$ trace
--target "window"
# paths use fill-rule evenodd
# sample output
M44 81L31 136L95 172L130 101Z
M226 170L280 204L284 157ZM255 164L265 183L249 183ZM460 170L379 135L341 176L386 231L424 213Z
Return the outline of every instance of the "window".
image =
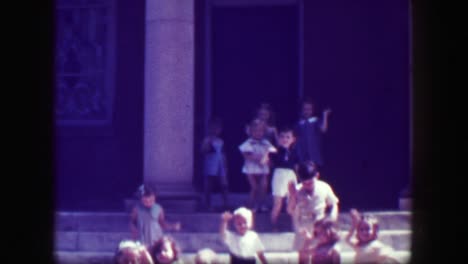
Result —
M110 123L112 118L114 69L114 52L115 43L114 34L115 12L113 0L57 0L55 10L56 21L55 60L55 80L56 84L55 101L55 120L58 125L102 125Z

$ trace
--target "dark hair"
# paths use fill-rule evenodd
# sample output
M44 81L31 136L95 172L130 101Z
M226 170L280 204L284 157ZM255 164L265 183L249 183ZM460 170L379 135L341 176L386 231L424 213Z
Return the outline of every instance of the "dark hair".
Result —
M336 222L325 219L323 219L314 223L314 229L318 227L322 228L325 232L329 242L327 243L334 244L340 240L340 236L338 230L339 230L337 226Z
M303 162L299 164L298 169L298 174L300 181L303 181L308 180L318 175L319 172L315 163L311 162Z
M310 104L314 106L315 106L315 104L314 99L313 101L311 97L306 97L302 99L301 102L301 106L305 104Z
M267 121L267 125L274 125L276 121L275 120L275 114L270 104L266 102L261 102L259 106L260 107L257 107L254 117L257 118L258 112L263 109L268 111L269 113L269 118Z
M215 116L215 117L210 118L208 122L208 126L211 126L222 127L222 122L221 118Z
M283 126L278 130L278 134L284 133L288 133L290 132L294 135L292 136L296 136L295 130L290 126Z
M138 190L137 190L135 195L139 198L141 198L147 196L155 195L155 191L151 187L146 184L143 184L139 186Z
M114 254L113 259L113 264L132 264L136 263L143 264L148 264L152 263L152 259L147 249L142 245L136 242L129 240L124 240L120 242L120 243Z
M154 263L159 263L157 256L161 253L163 244L167 243L168 241L170 245L174 255L174 261L178 260L180 252L180 250L178 246L173 238L169 236L163 236L152 245L149 250L150 254L153 259Z
M267 124L263 121L259 119L256 118L256 119L251 120L251 121L248 126L250 127L248 128L253 127L261 126L265 131L267 127Z

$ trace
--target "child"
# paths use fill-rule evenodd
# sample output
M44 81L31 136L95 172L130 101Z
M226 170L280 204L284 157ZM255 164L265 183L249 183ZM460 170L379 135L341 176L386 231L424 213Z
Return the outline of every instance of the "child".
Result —
M227 246L229 248L231 264L256 264L256 257L258 257L263 264L267 263L264 253L264 247L257 233L252 230L253 220L252 211L244 207L240 207L233 212L235 213L226 212L221 215L220 233L223 241ZM227 229L228 222L233 219L235 230L235 234Z
M163 229L176 231L180 230L180 223L170 223L165 220L165 216L163 208L158 204L156 202L156 196L153 190L148 185L141 185L138 190L138 196L140 201L132 210L130 217L130 228L134 239L138 239L142 244L148 247L163 236Z
M155 264L183 264L182 259L179 259L179 255L180 251L176 243L172 238L167 236L164 236L154 243L150 249L150 253L153 259Z
M313 236L305 231L305 242L303 246L299 252L299 263L303 264L307 263L322 264L330 264L328 263L339 264L340 260L339 248L337 243L340 239L339 233L335 222L323 219L315 222L314 227L314 232ZM312 239L315 239L317 244L315 247L310 247Z
M302 104L302 116L296 127L297 142L296 147L300 162L313 162L320 168L323 164L323 160L321 152L321 141L322 134L326 132L328 128L328 117L331 112L330 108L323 111L323 116L321 120L314 116L314 104L309 100L304 100Z
M212 249L208 248L204 248L199 250L198 250L196 255L195 258L195 264L221 264L220 261L217 260L217 254Z
M258 119L264 122L266 126L265 137L269 142L276 146L277 142L277 135L278 137L277 130L275 124L274 118L274 114L272 109L268 103L261 103L261 105L257 109L255 115L255 119ZM246 131L247 135L250 135L249 129L249 125L246 126Z
M224 142L220 137L222 126L220 119L214 118L209 123L208 128L208 132L202 143L201 150L204 156L204 181L205 201L207 209L211 211L211 192L213 191L215 183L218 183L221 188L224 208L227 208L228 204L227 200L228 192L228 188L226 158L224 152Z
M269 154L277 151L275 147L266 139L264 138L265 130L265 123L255 118L250 124L250 137L238 147L243 155L245 161L242 170L242 172L246 174L251 188L249 203L254 211L260 206L260 211L268 211L268 208L264 205L268 188L268 175L270 171L269 164Z
M150 254L145 246L141 245L139 242L135 242L131 240L124 240L119 243L118 248L114 257L114 264L153 264L152 258L151 258Z
M298 175L301 182L297 187L293 182L289 182L289 197L287 211L291 215L295 231L294 248L298 250L303 249L304 238L305 240L304 234L313 234L314 226L315 222L326 218L327 219L333 221L337 221L338 215L338 204L339 200L330 185L323 181L319 180L320 175L314 163L309 162L307 163L301 163L298 168Z
M272 192L274 200L274 204L271 213L271 220L274 230L276 230L277 220L281 211L282 205L288 193L288 183L292 182L297 185L297 177L294 170L297 170L298 158L295 152L293 151L292 146L295 141L295 137L292 129L286 127L280 130L278 141L278 152L273 154L271 158L274 166L272 185Z
M346 242L356 251L355 259L355 263L399 263L399 262L394 255L393 249L378 240L378 222L377 218L367 215L362 217L356 209L352 209L350 211L352 222L350 229L346 238ZM354 236L354 232L357 230L356 239Z

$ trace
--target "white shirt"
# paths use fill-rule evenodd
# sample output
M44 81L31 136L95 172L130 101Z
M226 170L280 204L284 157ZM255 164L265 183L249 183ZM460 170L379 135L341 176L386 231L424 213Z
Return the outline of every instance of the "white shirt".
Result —
M242 153L247 152L253 153L255 155L261 156L264 161L268 161L268 157L269 153L274 153L278 150L266 139L257 140L249 138L239 146L239 149ZM250 160L245 160L244 165L242 168L242 172L248 174L269 174L269 166L267 162L261 163L262 162L257 162Z
M307 123L308 122L311 123L319 121L318 120L318 118L316 117L311 117L307 119ZM302 125L303 124L306 122L306 120L302 119L299 123Z
M364 246L355 246L356 253L355 258L355 263L375 263L380 261L386 257L393 257L393 249L385 244L378 240L375 240Z
M225 242L229 249L231 253L237 256L246 258L257 257L257 252L265 250L264 246L259 237L257 233L249 229L243 236L237 234L230 231L226 231Z
M325 182L320 180L316 180L314 184L314 190L312 196L303 190L301 192L302 184L297 185L298 192L297 194L296 207L294 213L294 225L296 228L296 232L299 228L303 228L305 227L309 229L313 228L313 224L317 221L323 219L325 216L325 210L327 206L332 204L336 205L339 201L329 184Z

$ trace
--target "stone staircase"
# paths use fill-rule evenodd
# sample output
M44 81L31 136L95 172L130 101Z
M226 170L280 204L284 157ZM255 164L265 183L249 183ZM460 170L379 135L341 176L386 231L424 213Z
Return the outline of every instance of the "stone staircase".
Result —
M121 240L130 238L128 213L124 210L120 212L107 213L87 212L57 212L55 224L55 257L57 263L110 263L116 247ZM175 232L168 232L178 243L182 251L182 257L185 263L193 263L194 254L200 249L207 247L216 251L225 264L228 259L227 249L221 241L218 232L220 217L220 212L213 213L201 212L177 212L177 210L167 210L166 217L168 221L180 221L182 225L182 230ZM278 232L272 232L269 213L255 213L255 229L259 234L261 239L265 246L267 259L274 263L296 263L297 255L292 249L293 234L289 216L284 212L280 215ZM410 256L411 236L411 213L407 211L383 211L381 212L366 212L372 213L379 218L380 226L380 240L394 248L402 262L407 262ZM343 237L349 227L351 219L347 212L342 212L339 217L339 224ZM342 263L351 263L354 254L351 248L344 243L340 242L342 250ZM232 207L240 206L236 204Z

